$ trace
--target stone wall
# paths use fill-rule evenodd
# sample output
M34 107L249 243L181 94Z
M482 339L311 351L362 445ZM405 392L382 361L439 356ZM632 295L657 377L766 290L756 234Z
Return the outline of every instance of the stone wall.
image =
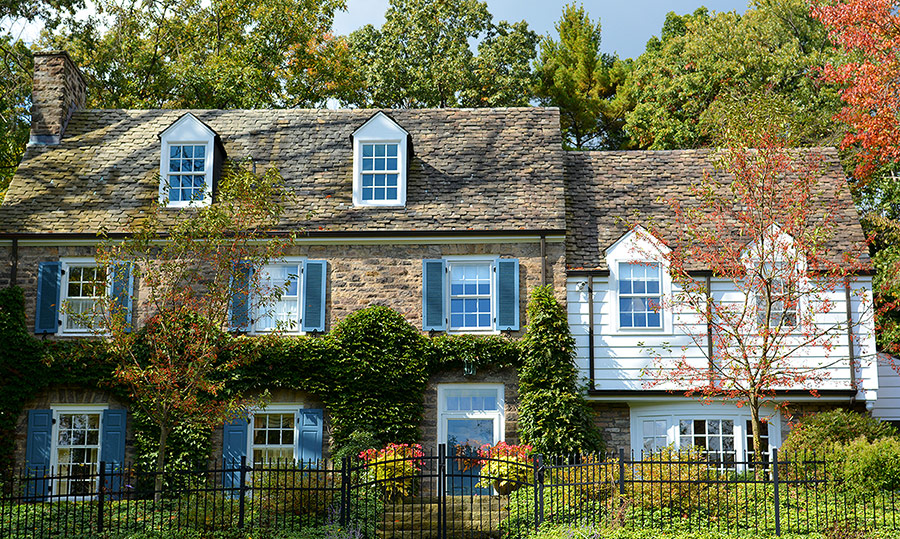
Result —
M41 392L38 396L27 402L17 421L15 432L14 467L18 469L23 469L25 465L26 446L27 442L28 410L37 409L47 409L59 405L83 404L88 405L106 405L111 409L125 409L126 405L104 391L87 389L70 386L59 386ZM133 422L129 415L126 426L126 437L125 456L126 462L133 462L135 455Z
M594 422L601 430L602 436L606 445L607 452L617 452L623 448L627 455L631 452L630 440L630 410L627 403L617 403L589 401L590 406L594 414Z
M518 377L514 368L500 369L486 368L477 370L473 375L465 375L461 369L441 372L433 375L429 378L424 395L424 413L420 424L422 434L420 443L427 452L436 452L439 441L437 437L438 419L438 386L442 384L487 383L504 384L505 441L510 444L518 444Z
M391 244L361 245L298 245L287 250L285 256L305 256L311 259L323 259L328 261L328 276L326 298L327 330L353 312L371 305L383 305L399 311L414 327L422 328L422 259L461 255L479 255L518 258L520 263L520 325L523 329L512 336L522 336L526 322L525 312L530 291L541 284L540 243L501 243L416 244L406 245ZM36 302L38 264L43 261L57 260L66 257L92 257L96 250L89 246L36 247L20 245L18 252L18 268L16 284L24 289L26 312L29 327L33 327ZM546 244L546 276L561 301L565 301L564 243L558 242ZM137 278L135 282L135 313L138 323L147 317L146 301L148 291ZM0 268L1 279L9 279L10 265ZM47 338L59 338L56 334Z

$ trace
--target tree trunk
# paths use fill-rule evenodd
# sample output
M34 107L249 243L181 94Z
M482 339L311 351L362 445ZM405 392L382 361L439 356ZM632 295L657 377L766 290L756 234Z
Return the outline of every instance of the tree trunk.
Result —
M753 442L754 460L757 462L762 463L764 453L761 440L761 423L759 410L760 406L759 401L755 400L751 400L751 421ZM765 467L760 465L761 466L754 466L757 477L761 476L764 472Z
M158 449L158 454L156 464L156 473L154 485L154 500L158 502L160 500L162 492L164 479L165 459L167 440L169 431L168 427L162 426L161 425Z

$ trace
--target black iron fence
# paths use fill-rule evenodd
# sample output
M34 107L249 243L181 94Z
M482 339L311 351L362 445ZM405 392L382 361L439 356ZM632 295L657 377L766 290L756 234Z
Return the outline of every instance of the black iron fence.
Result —
M840 462L830 458L778 456L761 461L717 458L700 451L665 451L638 458L621 453L612 455L577 455L549 458L538 456L485 458L466 452L450 452L440 445L437 453L411 457L392 456L368 462L355 459L277 464L220 463L195 470L171 469L161 474L130 467L99 465L68 466L65 475L53 470L27 470L4 483L0 506L0 537L124 536L145 531L260 529L295 531L312 527L330 528L333 536L369 538L526 537L545 522L611 528L671 528L697 530L750 530L771 534L816 532L831 529L900 529L895 491L855 488L843 479Z

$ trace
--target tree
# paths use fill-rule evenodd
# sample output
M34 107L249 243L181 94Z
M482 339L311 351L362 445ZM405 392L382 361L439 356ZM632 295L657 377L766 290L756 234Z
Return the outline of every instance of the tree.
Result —
M560 38L558 42L547 36L541 42L541 52L536 66L537 78L535 92L541 105L560 107L561 127L568 146L578 150L595 148L620 149L629 147L629 139L624 130L625 114L633 105L621 89L631 72L631 63L600 52L601 34L601 22L593 23L584 8L573 3L564 7L562 16L555 26Z
M822 159L814 153L785 150L782 139L765 131L740 129L726 132L731 144L721 152L719 165L729 178L723 182L709 175L691 189L692 200L673 200L674 224L668 229L657 227L645 239L658 246L662 238L679 238L658 249L672 279L672 293L663 299L665 309L684 314L681 326L692 342L679 358L660 353L654 360L657 370L653 386L671 381L677 390L706 401L720 399L749 407L752 420L753 446L757 456L763 454L760 437L763 405L774 404L777 390L791 388L812 393L829 377L828 369L848 359L829 355L849 329L846 318L833 313L836 296L842 298L845 284L861 266L860 257L866 246L858 245L853 252L837 254L829 245L835 225L832 215L841 210L838 195L843 186L820 183L817 165ZM705 280L696 278L696 269L710 270L717 290L709 291Z
M660 35L648 41L646 51L634 61L634 72L623 92L636 104L626 115L626 130L639 147L653 149L704 147L714 143L721 124L709 115L709 108L719 98L767 92L782 96L790 108L784 112L794 119L795 129L800 132L797 143L807 145L829 145L839 130L830 118L839 105L836 89L820 85L815 74L830 58L831 52L824 27L809 15L807 0L755 0L743 16L730 12L711 14L703 7L688 15L668 14Z
M134 405L159 429L156 490L161 490L169 436L182 427L206 429L222 424L250 402L239 394L225 392L227 376L244 359L229 353L237 342L225 332L233 324L228 315L235 298L255 297L257 308L266 308L267 301L274 301L284 290L263 286L258 270L266 261L279 258L288 239L272 240L268 234L280 221L284 196L279 175L273 167L258 176L231 162L222 176L216 201L207 207L183 209L173 220L170 210L161 211L162 205L149 210L126 239L101 243L96 258L102 272L111 282L113 294L101 301L97 310L82 314L83 321L101 337L118 364L114 374L115 380L126 387ZM140 327L133 323L124 306L130 295L125 275L136 274L133 297L139 300ZM258 275L245 285L247 275Z
M344 0L276 0L262 3L258 0L168 2L164 0L151 0L137 4L122 0L103 0L97 4L98 14L86 21L69 18L61 31L43 35L42 44L51 48L67 50L88 78L89 108L232 108L311 107L324 105L325 101L343 90L342 83L350 77L347 43L330 34L334 11L344 7Z
M900 123L897 118L900 111L900 97L896 92L896 81L900 75L900 60L897 56L897 49L900 44L900 2L889 0L838 0L834 2L818 2L812 10L813 15L826 25L831 39L843 54L826 65L822 72L824 80L840 86L843 105L836 118L850 127L843 140L844 147L858 147L856 178L866 179L880 166L900 160Z
M561 455L601 451L605 447L599 431L593 421L593 416L577 385L577 372L574 360L575 341L569 329L566 312L553 295L552 286L534 288L528 306L528 327L522 342L522 365L519 371L519 387L520 409L519 430L523 443L533 446L536 450L553 455Z
M8 34L0 35L0 52L2 59L0 66L0 201L2 199L6 189L23 155L28 138L30 126L30 113L29 106L31 97L33 61L30 51L21 40L13 40Z
M537 38L524 21L512 24L501 22L495 25L485 2L477 0L392 0L383 26L378 30L369 24L348 36L358 80L349 86L353 89L343 100L357 106L390 108L516 106L527 106L530 95L528 91L531 81L530 61L534 58ZM476 55L469 44L480 39Z

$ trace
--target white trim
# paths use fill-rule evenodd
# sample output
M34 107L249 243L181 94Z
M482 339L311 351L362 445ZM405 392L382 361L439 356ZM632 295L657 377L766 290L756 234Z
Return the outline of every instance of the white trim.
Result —
M160 168L159 203L165 203L167 208L179 208L208 206L212 201L214 153L214 142L216 134L192 113L186 113L160 134ZM173 145L193 145L205 147L205 160L203 173L204 179L204 196L202 200L180 201L168 201L169 189L168 182L170 153L169 148Z
M464 236L442 235L409 237L405 236L390 236L390 232L385 235L377 238L348 236L344 237L327 238L297 237L294 243L306 245L330 245L334 244L347 245L404 245L413 244L420 245L449 244L532 243L537 243L541 240L541 235L525 236L505 236L501 234L490 236ZM98 239L53 239L49 233L47 239L20 239L17 244L21 247L95 246L99 244ZM564 235L549 235L544 238L549 243L562 243L566 240ZM1 239L0 246L7 247L12 245L12 240Z
M50 406L52 417L50 448L50 468L56 475L60 474L58 459L59 414L99 414L98 429L97 460L97 467L101 460L103 444L103 412L109 408L108 404L66 404L55 404ZM97 496L85 496L71 495L59 496L54 494L50 499L55 502L85 501L95 499ZM53 481L52 492L57 493L59 489L57 484L60 480ZM95 486L92 490L96 493L98 477L94 479Z
M306 256L285 256L274 261L270 261L260 267L258 271L262 271L266 266L279 266L295 264L299 266L299 273L297 277L298 283L298 314L296 327L281 330L280 333L286 335L306 335L302 328L303 307L306 299L306 290L304 284L304 277L305 267L308 257ZM254 301L253 292L251 289L250 294L251 310L250 314L251 318L251 322L249 334L254 335L272 334L274 330L257 330L256 323L259 317L259 303Z
M296 460L299 440L299 410L304 409L306 405L298 403L271 403L257 408L251 409L248 414L248 421L247 446L245 452L247 456L247 460L252 466L253 456L253 447L254 417L257 413L264 414L284 414L291 413L294 417L293 427L294 441L292 445L293 459Z
M669 249L654 238L643 227L638 226L624 234L604 251L609 273L608 283L610 298L603 307L609 317L611 330L614 335L643 335L652 336L673 334L674 328L674 316L671 308L661 308L660 313L661 327L620 327L619 310L619 263L637 264L646 263L658 264L660 275L660 291L658 295L663 302L672 295L672 281L664 255Z
M447 322L446 326L448 334L496 335L501 333L497 328L496 318L498 311L498 302L497 263L500 259L499 255L494 256L488 255L450 255L442 257L446 264L445 295L445 311L447 315ZM452 315L451 308L451 276L453 264L462 265L478 265L487 264L489 268L489 275L491 290L490 300L491 308L490 318L492 327L483 329L477 328L453 328L451 324Z
M353 157L352 195L353 207L401 208L406 206L408 177L408 132L400 126L385 114L379 111L352 133ZM397 144L397 162L398 166L397 187L397 199L379 201L362 199L362 144Z
M697 402L670 402L661 401L657 398L654 402L641 403L629 402L630 414L631 445L635 458L639 458L643 447L642 424L644 419L666 419L668 423L667 441L678 449L680 441L678 429L680 420L711 419L729 419L734 421L734 432L736 460L744 460L746 448L746 421L751 419L750 411L745 407L739 408L733 404L719 402L707 405ZM781 446L781 416L779 412L770 407L766 407L761 412L768 420L769 450Z
M65 305L68 299L68 281L71 267L103 267L92 257L63 257L59 259L61 272L60 285L60 304L58 307L58 315L60 323L58 334L61 336L89 336L96 335L95 331L88 329L67 329L68 314L63 306ZM107 295L112 295L112 280L108 274L106 277L106 291ZM131 295L131 289L128 294Z
M437 444L447 444L447 419L490 419L494 421L493 427L494 431L492 445L505 440L505 387L503 383L452 383L448 384L438 384L437 389L438 404L437 409ZM496 391L497 399L497 410L480 412L470 411L446 411L445 406L445 397L447 390L454 389L472 389L477 390L492 389Z

